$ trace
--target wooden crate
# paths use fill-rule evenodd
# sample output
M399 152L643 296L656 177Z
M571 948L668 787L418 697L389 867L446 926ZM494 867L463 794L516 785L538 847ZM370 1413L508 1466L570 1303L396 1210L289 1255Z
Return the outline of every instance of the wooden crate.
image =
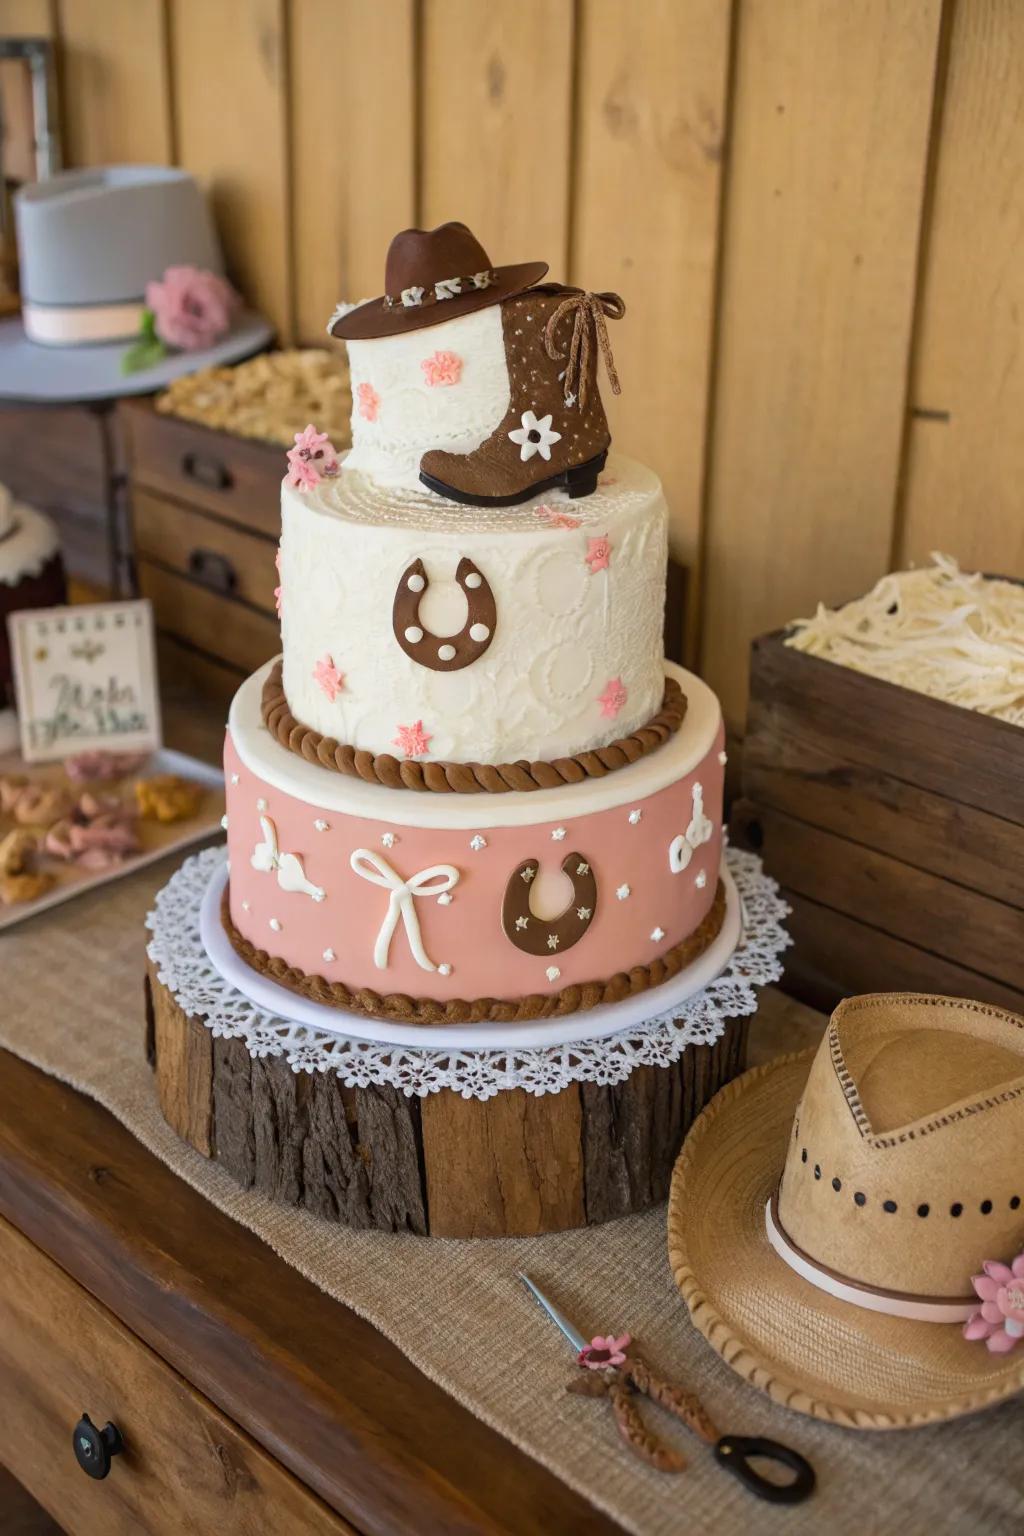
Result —
M246 676L279 650L279 630L275 612L275 557L280 524L280 483L285 468L283 448L240 438L157 412L148 400L125 402L121 408L129 465L136 569L139 589L154 605L162 659L179 658L196 690L226 702Z
M847 993L906 988L975 997L1024 1012L1024 730L816 658L787 647L781 630L753 642L750 700L743 754L742 795L731 816L734 841L759 850L793 907L785 986L796 995L826 1010Z

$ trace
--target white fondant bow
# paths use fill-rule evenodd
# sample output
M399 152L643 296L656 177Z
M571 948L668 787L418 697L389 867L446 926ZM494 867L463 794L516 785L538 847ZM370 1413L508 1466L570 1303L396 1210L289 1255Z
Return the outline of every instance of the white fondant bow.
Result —
M401 916L414 958L422 969L432 971L437 969L424 950L413 898L421 896L439 896L451 890L460 878L457 870L448 864L431 866L405 880L375 851L359 848L351 854L350 863L353 870L363 878L389 891L389 904L375 944L374 963L378 969L387 969L390 942Z
M703 811L703 791L701 783L695 783L692 792L692 817L685 834L676 836L670 845L669 854L669 862L672 873L679 873L689 865L695 849L711 839L714 829L713 824Z
M264 841L256 845L251 860L252 867L262 872L276 872L278 884L282 890L307 894L318 902L324 900L325 890L306 879L301 859L292 853L279 853L276 825L269 817L261 815L259 819Z

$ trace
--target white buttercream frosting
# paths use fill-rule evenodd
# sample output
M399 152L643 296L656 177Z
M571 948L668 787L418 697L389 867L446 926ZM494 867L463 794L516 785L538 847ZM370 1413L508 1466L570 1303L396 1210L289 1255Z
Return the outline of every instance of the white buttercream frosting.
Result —
M0 487L0 583L12 587L27 577L37 576L59 548L59 537L53 522L43 514L23 503L14 501L6 487Z
M420 488L419 461L432 448L467 454L481 445L503 418L510 404L510 385L505 355L500 306L496 304L442 323L389 337L347 342L353 395L352 450L345 466L390 487ZM456 382L441 382L446 372L444 365L428 366L441 354L448 364L448 374L457 373Z
M562 491L510 508L461 507L426 492L389 492L350 468L307 493L284 485L282 497L281 602L285 692L294 715L305 725L364 750L401 756L398 727L420 723L430 742L422 758L491 763L557 758L601 746L643 725L659 710L665 685L662 635L667 545L667 508L659 481L650 469L616 456L594 495L571 502ZM488 582L496 603L495 633L481 655L459 671L431 671L405 653L393 630L392 611L397 586L413 561L421 559L430 582L416 621L443 641L466 623L467 598L453 578L462 558L470 559ZM344 679L332 698L316 674L325 657ZM608 564L592 557L592 541L608 537ZM624 694L616 713L608 705Z

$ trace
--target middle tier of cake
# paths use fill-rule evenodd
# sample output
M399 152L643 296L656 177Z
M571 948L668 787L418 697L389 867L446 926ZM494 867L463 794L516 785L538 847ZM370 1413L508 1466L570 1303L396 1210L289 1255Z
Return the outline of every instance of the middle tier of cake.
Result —
M724 733L718 700L695 676L668 665L689 703L681 729L652 754L606 777L554 789L496 795L418 794L345 777L287 751L263 726L259 699L270 664L243 684L232 705L225 755L230 882L223 919L235 949L254 969L315 1000L353 1011L408 1022L506 1021L563 1014L642 991L676 974L714 940L724 916L721 864Z

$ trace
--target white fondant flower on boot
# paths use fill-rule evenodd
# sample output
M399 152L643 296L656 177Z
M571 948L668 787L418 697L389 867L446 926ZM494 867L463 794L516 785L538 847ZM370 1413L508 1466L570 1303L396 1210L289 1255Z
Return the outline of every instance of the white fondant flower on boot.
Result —
M561 434L551 429L552 417L551 413L538 420L533 410L523 412L521 419L521 428L510 431L508 435L512 441L520 446L520 457L522 462L528 461L538 452L544 460L551 460L551 445L561 439Z

